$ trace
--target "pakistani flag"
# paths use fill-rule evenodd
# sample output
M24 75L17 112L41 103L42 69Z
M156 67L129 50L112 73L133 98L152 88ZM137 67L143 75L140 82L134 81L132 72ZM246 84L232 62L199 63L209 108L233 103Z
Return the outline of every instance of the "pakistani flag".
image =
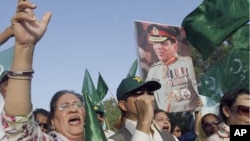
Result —
M214 49L215 49L228 37L242 26L249 22L249 0L204 0L201 4L188 15L184 19L181 26L185 29L188 41L201 53L204 59L208 58Z
M87 93L83 93L85 102L86 114L86 118L85 133L85 137L86 141L105 141L107 140L101 125L93 108L93 105L90 99L88 94Z
M97 92L95 88L92 80L89 74L88 70L85 70L84 80L83 84L82 93L84 97L85 102L86 114L86 118L85 133L85 137L87 141L106 141L106 137L104 133L103 129L97 117L97 115L95 111L94 110L93 101L91 101L93 97L97 97Z
M99 96L96 90L95 86L91 77L88 70L86 68L85 72L83 86L83 92L85 92L90 96L92 101L94 101L100 98L99 97Z
M100 72L99 73L99 74L97 86L97 92L99 97L99 101L102 101L106 95L108 90L108 87L102 76Z
M92 79L87 69L85 70L84 83L84 88L83 86L84 91L86 91L89 95L91 99L92 103L94 106L97 105L101 106L102 109L104 109L104 107L102 103L103 98L106 96L108 89L108 87L101 74L99 73L98 81L97 85L97 89L96 89Z
M212 66L212 67L203 74L200 80L199 79L200 84L198 88L201 95L203 95L207 96L211 98L216 102L218 102L225 92L230 90L231 89L239 87L244 88L249 88L249 52L249 45L250 47L249 40L249 24L243 26L232 35L232 39L231 39L233 47L234 48L230 51L228 56L223 60L217 60Z
M136 59L133 63L129 70L128 75L127 73L127 77L134 77L136 74L137 69L138 65L138 60Z

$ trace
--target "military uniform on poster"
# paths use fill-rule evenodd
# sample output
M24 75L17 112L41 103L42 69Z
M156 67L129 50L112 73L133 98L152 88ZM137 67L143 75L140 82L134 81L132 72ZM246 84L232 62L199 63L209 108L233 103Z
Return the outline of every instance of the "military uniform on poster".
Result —
M156 99L158 108L171 112L190 111L192 111L197 108L198 94L197 86L196 81L192 60L190 57L184 57L178 56L175 61L171 64L167 65L162 62L158 62L151 66L147 75L146 81L147 80L153 80L158 81L162 85L161 89L157 90L155 94Z

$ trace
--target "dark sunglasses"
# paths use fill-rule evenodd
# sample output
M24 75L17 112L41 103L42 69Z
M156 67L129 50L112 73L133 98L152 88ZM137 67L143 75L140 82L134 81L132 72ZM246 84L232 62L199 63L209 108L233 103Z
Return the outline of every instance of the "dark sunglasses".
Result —
M134 91L126 94L123 98L124 100L131 96L138 96L142 95L146 93L149 95L153 95L154 93L154 92L147 90L137 90L139 91Z
M48 124L44 123L38 121L37 124L41 127L42 127L47 130L48 128Z
M139 90L132 93L134 95L139 95L137 96L142 95L146 93L150 95L151 95L155 94L151 91L145 90Z
M203 128L210 127L212 127L212 125L219 125L220 121L218 120L214 120L216 121L208 122L204 122L202 125Z
M237 106L231 108L232 111L237 112L237 114L244 116L245 116L249 117L250 115L249 110L250 112L250 107L245 106L241 105L237 105Z

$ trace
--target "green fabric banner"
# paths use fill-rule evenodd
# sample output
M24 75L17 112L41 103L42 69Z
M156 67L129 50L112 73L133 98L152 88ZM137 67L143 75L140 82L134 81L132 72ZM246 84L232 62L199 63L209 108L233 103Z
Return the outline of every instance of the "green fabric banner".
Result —
M82 93L84 97L85 103L86 112L86 116L85 135L87 137L85 137L87 141L106 141L106 137L104 133L103 129L97 117L97 115L95 111L94 110L93 100L97 100L99 99L95 88L91 77L90 76L88 71L86 68L85 72L83 84ZM90 99L89 97L91 97L91 101Z
M88 93L91 98L92 102L92 103L97 102L101 101L100 100L95 87L91 77L87 69L85 71L84 79L83 83L84 83L83 85L82 92Z
M137 69L138 65L138 60L136 59L133 63L129 70L128 75L127 73L127 77L134 77L136 74Z
M108 90L108 87L101 74L99 73L98 81L97 86L97 92L99 97L99 101L102 101L106 95Z
M208 71L206 71L199 81L200 86L199 84L198 90L199 88L199 94L207 96L211 98L216 102L219 102L221 96L227 91L234 88L239 87L249 88L249 33L249 26L248 24L244 26L243 26L232 35L232 42L233 48L234 49L230 50L229 54L226 59L220 62L219 60L214 64L212 66Z
M189 42L203 55L203 59L207 59L213 50L217 48L222 42L234 32L242 26L249 22L249 0L204 0L201 4L188 15L184 19L181 26L185 29Z
M107 140L102 127L93 108L92 102L90 101L89 94L85 93L83 93L85 102L86 113L86 117L85 134L85 140L88 141L105 141Z

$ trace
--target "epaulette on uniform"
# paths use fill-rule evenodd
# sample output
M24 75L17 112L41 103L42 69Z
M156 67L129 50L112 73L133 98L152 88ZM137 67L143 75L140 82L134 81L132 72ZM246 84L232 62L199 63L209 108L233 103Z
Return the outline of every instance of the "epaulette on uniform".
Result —
M158 62L157 62L152 65L151 66L150 68L161 65L163 63L160 61Z
M178 57L178 60L183 60L188 61L186 60L191 61L192 59L192 58L188 56L184 56L186 57Z

